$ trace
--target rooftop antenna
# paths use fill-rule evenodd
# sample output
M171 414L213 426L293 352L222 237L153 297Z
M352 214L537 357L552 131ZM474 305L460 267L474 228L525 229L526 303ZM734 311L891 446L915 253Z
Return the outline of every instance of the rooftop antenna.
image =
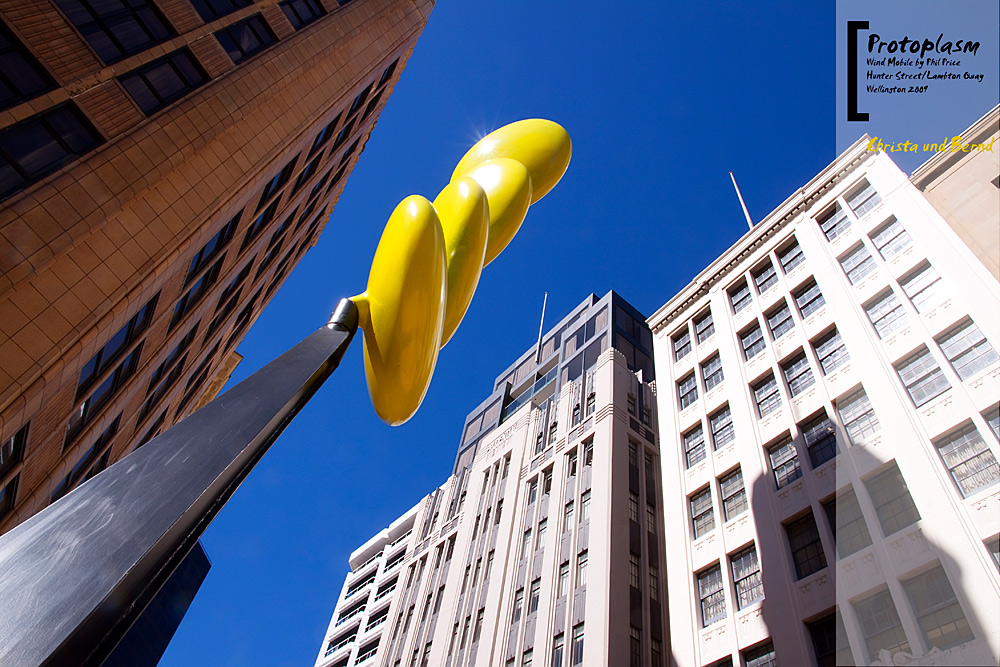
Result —
M544 324L544 318L547 301L547 292L544 292L543 303L537 344L536 349L536 358L535 362L536 364L540 363L541 357L541 347Z
M740 191L739 189L732 171L730 171L729 174L731 178L738 197L749 227L752 231L753 223Z

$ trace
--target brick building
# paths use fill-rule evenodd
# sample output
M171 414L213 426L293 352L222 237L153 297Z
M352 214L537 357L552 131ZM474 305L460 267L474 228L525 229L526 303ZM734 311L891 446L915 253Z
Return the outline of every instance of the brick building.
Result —
M128 0L115 9L94 0L40 0L32 3L0 1L0 389L0 533L10 529L188 414L217 392L241 359L234 349L290 271L317 239L426 22L434 0Z

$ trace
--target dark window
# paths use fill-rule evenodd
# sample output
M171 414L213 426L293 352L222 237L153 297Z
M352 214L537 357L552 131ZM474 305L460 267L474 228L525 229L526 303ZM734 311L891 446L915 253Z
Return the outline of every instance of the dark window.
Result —
M300 173L297 178L292 191L293 194L299 191L312 177L316 172L322 157L321 155L312 159Z
M222 46L227 52L234 63L239 64L277 41L275 36L259 13L247 19L234 24L214 34Z
M209 22L232 13L244 7L248 7L252 4L252 0L190 0L193 6L205 22Z
M77 436L99 415L101 410L125 384L133 375L137 369L143 345L141 341L134 349L109 375L70 416L64 448Z
M392 76L398 64L398 57L394 62L389 65L384 71L378 83L379 88L380 87L386 84Z
M22 461L25 450L27 435L29 424L25 424L12 436L2 443L0 443L0 479L6 476L16 465Z
M341 130L338 134L335 140L331 151L336 151L348 138L353 130L354 123L356 119L352 118Z
M112 336L106 344L91 357L81 370L76 395L77 400L101 375L108 370L128 347L145 331L152 319L159 294L157 293L124 325Z
M154 61L119 78L120 82L144 113L148 116L164 108L172 102L182 97L207 81L207 76L190 52L186 49L182 49L167 56Z
M872 544L871 537L856 495L852 487L837 495L835 499L822 503L831 527L834 533L837 550L838 558L844 558Z
M817 661L818 667L835 667L854 663L849 646L845 628L839 612L834 612L823 618L811 623L807 623Z
M939 565L933 569L902 583L912 606L927 645L943 650L973 640L974 635L943 568Z
M382 98L384 91L380 89L377 94L370 100L362 116L362 120L366 119L377 107Z
M98 460L99 456L117 433L122 415L120 413L112 422L96 439L89 449L84 453L73 467L70 472L61 482L52 493L50 502L54 502L66 494L87 474L88 479L105 468L110 450L104 454L103 462L99 462L97 466L88 473L88 469L93 462Z
M152 374L147 388L146 395L149 396L157 385L174 366L188 348L193 341L201 322L197 322L185 335Z
M884 536L888 536L914 523L920 519L920 515L914 504L905 482L897 466L893 463L889 469L864 482L880 520Z
M809 421L800 426L809 454L812 467L815 468L834 458L837 454L836 433L833 424L824 411Z
M787 435L777 443L767 448L776 484L778 489L785 487L801 477L802 473L798 460L796 451L791 437Z
M0 521L13 509L15 501L17 488L19 479L19 474L10 480L7 484L0 489Z
M259 211L271 198L277 192L289 181L294 171L295 165L298 159L299 155L297 155L287 163L265 186L255 211Z
M333 134L333 132L340 120L341 114L339 114L318 133L308 153L308 157L312 157L317 151L323 147Z
M789 542L792 558L798 578L799 580L826 567L827 563L814 517L811 512L805 516L785 526Z
M880 651L884 649L892 653L899 651L909 652L909 646L895 605L889 590L884 590L854 604L858 619L871 661L877 659Z
M778 664L775 651L772 642L769 641L764 644L754 648L744 651L743 656L746 667L777 667Z
M200 301L211 287L217 280L222 264L225 259L225 252L222 257L205 272L177 302L169 327L171 331Z
M176 33L160 12L153 0L104 1L100 0L55 0L57 4L76 27L106 65L119 61L130 55L143 51L176 35Z
M20 42L4 23L0 22L0 110L15 106L53 88L54 84L51 78L34 57Z
M355 114L367 100L368 96L372 89L372 85L368 85L357 95L348 111L348 116Z
M0 197L6 197L43 178L74 158L90 151L103 141L97 131L72 103L66 103L47 110L24 121L0 131Z
M214 235L195 255L192 259L185 280L185 285L189 284L200 271L210 263L229 242L233 236L243 211L241 210Z
M254 241L273 219L278 206L279 200L275 200L260 213L248 227L240 249L241 254Z
M294 29L298 30L315 21L327 13L326 11L318 0L287 0L278 4Z
M359 144L360 139L356 139L346 151L345 151L338 164L338 168L344 166L356 150Z

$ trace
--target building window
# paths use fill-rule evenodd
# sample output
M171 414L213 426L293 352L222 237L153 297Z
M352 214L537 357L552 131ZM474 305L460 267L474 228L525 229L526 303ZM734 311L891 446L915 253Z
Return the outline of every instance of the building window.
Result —
M191 0L192 4L203 20L207 23L232 13L244 7L250 6L252 0Z
M918 313L925 313L936 303L940 284L940 276L929 264L925 264L907 277L901 280L900 285Z
M819 360L821 369L824 375L828 375L851 359L850 358L838 330L834 328L813 343L814 350Z
M876 263L865 246L859 244L840 259L840 263L851 284L856 285L877 269Z
M786 275L798 266L805 262L805 257L796 239L793 237L790 243L776 252L783 271Z
M790 435L786 435L775 444L768 448L768 454L778 490L801 478L802 473L797 456L797 453Z
M746 667L777 667L778 663L772 642L769 641L755 648L750 649L743 652L743 657Z
M0 198L6 197L45 177L73 159L90 151L103 141L98 132L72 103L68 102L46 110L0 131Z
M773 340L776 340L794 329L794 322L789 308L786 301L782 299L779 306L766 315L768 324Z
M711 311L709 309L702 317L695 319L694 323L697 340L700 345L711 338L715 331L713 319Z
M966 381L997 362L1000 358L975 324L970 319L951 330L938 339L938 343L961 380Z
M950 385L937 363L926 346L922 346L918 351L895 365L896 370L915 406L920 407L949 389Z
M648 574L649 578L649 593L651 601L658 601L658 569L656 565L651 563L649 566Z
M865 306L866 313L880 339L884 339L904 326L907 321L907 316L895 293L890 290L878 296L871 302Z
M738 313L749 307L752 301L752 295L749 287L745 280L729 291L729 297L734 313Z
M637 413L637 407L636 398L633 394L628 394L627 399L627 409L629 414L635 416Z
M259 199L256 210L259 211L276 193L280 191L289 180L294 172L295 166L300 154L296 154L265 186Z
M970 423L935 443L939 453L952 478L964 497L968 497L982 489L1000 482L1000 466L975 426Z
M720 355L717 354L701 365L701 368L706 390L709 391L723 382L724 378Z
M247 19L233 24L220 31L214 33L216 38L235 64L239 64L258 53L277 41L276 37L260 14L256 14Z
M107 64L111 64L163 42L176 34L152 0L135 0L106 3L93 0L56 0L56 4L61 8L69 20L80 32L101 59Z
M824 508L830 525L833 530L837 547L838 558L843 558L853 554L872 544L871 536L853 488L849 486L846 490L838 494L835 498L823 503Z
M638 516L638 495L635 493L630 491L629 496L629 516L631 521L638 524L639 519Z
M634 441L630 439L629 442L629 463L630 467L637 468L638 464L638 444Z
M552 656L551 667L563 667L564 651L564 634L559 634L554 638Z
M169 327L171 331L201 300L216 281L221 270L222 263L225 259L225 253L198 279L177 302Z
M1000 570L1000 535L997 535L992 538L984 542L984 543L994 562L999 572Z
M299 174L292 189L292 194L298 192L315 174L318 170L322 155L318 155L311 160Z
M537 535L535 549L538 550L542 548L544 544L544 540L547 530L547 519L543 519L538 522ZM488 524L489 514L489 510L487 510L487 517L485 522L484 520L484 526Z
M796 304L803 319L807 318L825 305L825 300L817 285L814 280L811 280L793 294Z
M804 352L801 352L791 360L782 365L782 371L791 396L795 397L814 384L815 380L807 357Z
M5 24L0 23L0 110L7 109L30 99L53 88L54 84L51 78L30 52L25 48Z
M655 509L653 505L647 504L646 519L647 532L651 534L655 534L657 525Z
M1000 406L994 406L992 409L983 414L983 416L994 436L1000 441Z
M767 260L765 264L756 270L751 274L758 293L762 294L778 283L778 278L774 267L770 260Z
M91 394L70 416L64 447L83 431L85 427L99 415L102 408L110 402L114 396L127 382L134 374L138 367L143 345L141 341Z
M652 667L663 667L662 658L662 642L655 638L651 638L651 653Z
M181 49L119 77L119 81L141 109L145 115L150 116L206 82L208 78L197 61L187 49Z
M762 331L759 324L755 324L752 328L740 334L741 344L745 360L749 360L763 352L765 348L765 343Z
M158 292L96 352L84 365L79 376L76 394L77 399L98 380L145 331L152 320L159 295Z
M845 196L846 201L854 213L859 219L863 217L880 205L881 199L879 195L866 179L862 180L853 191Z
M528 610L527 612L529 615L537 612L539 603L541 582L541 578L537 578L532 581L530 589ZM474 641L478 641L478 636L474 636ZM484 611L480 610L480 619L483 612Z
M640 558L636 553L630 552L629 570L630 586L636 590L640 590L640 579L639 570L640 566L639 562Z
M521 588L516 591L513 607L511 625L518 623L521 617L523 605L524 589Z
M584 624L581 623L573 627L572 636L572 666L583 664L584 650Z
M761 418L777 410L781 407L781 399L777 382L773 374L769 374L766 378L752 386L754 393L758 413Z
M689 500L693 529L693 534L696 539L704 535L713 530L715 526L711 488L707 487L692 496Z
M894 461L889 469L865 481L865 485L870 495L880 521L883 533L886 537L920 520L920 515L914 504L906 483Z
M852 442L857 443L862 442L880 430L880 425L868 398L863 388L859 389L836 401L836 406L842 423Z
M693 404L698 397L698 390L696 376L692 372L688 377L681 380L678 384L678 394L681 410Z
M54 490L51 496L50 502L54 502L68 493L85 476L88 480L106 467L110 449L108 449L100 461L98 459L102 451L106 449L118 431L122 414L120 412L97 438L84 454L78 460L69 473ZM92 469L89 468L94 461L99 461Z
M718 450L736 439L733 425L731 411L727 403L722 409L709 417L710 426L712 434L713 448Z
M574 506L573 501L569 501L564 508L564 514L563 529L565 533L571 530L573 526Z
M839 611L835 611L827 616L811 623L807 623L818 667L835 667L854 663L850 649L845 629Z
M706 457L703 428L700 423L693 430L682 436L684 443L687 468L690 468L704 460Z
M2 487L0 487L0 519L2 519L13 510L19 478L19 474L16 475Z
M684 331L673 339L673 345L675 360L680 360L689 354L692 350L690 331L685 327Z
M719 480L721 494L723 501L724 519L728 521L748 510L748 505L741 468L737 467L734 471Z
M315 138L313 143L309 150L308 157L312 157L319 149L323 147L333 134L333 133L339 122L342 114L338 113L338 115L319 132Z
M726 611L721 567L717 564L698 575L698 585L701 605L702 625L706 627L726 617Z
M641 630L634 625L630 625L630 667L642 667L641 634Z
M532 532L530 528L524 532L522 542L521 559L526 558L529 554L531 550L531 542Z
M12 471L15 466L22 461L25 449L29 422L24 425L8 439L0 444L0 479L3 478Z
M883 590L854 604L855 609L871 660L875 660L882 649L887 650L891 653L910 650L896 607L888 590Z
M559 570L559 575L557 587L557 597L563 597L568 593L569 570L570 564L568 561L561 564Z
M811 511L807 515L786 525L785 528L791 551L792 557L798 580L808 576L826 567L827 563L821 542L819 532L813 515Z
M870 238L883 258L888 261L900 253L912 244L912 240L908 233L893 215L873 233Z
M577 473L577 467L578 457L577 452L575 449L567 455L567 477L574 477Z
M270 223L273 219L280 201L276 199L261 212L247 228L240 250L241 253L249 247L254 240L258 238L263 231Z
M833 208L816 219L820 227L828 241L832 241L849 229L851 224L850 219L845 211L838 202Z
M190 263L185 279L185 286L191 282L199 272L207 266L228 244L233 236L243 211L242 210L229 221L195 254Z
M903 586L912 606L927 645L944 650L975 639L973 633L945 572L939 564L933 569L903 582Z
M579 521L581 525L590 519L591 492L588 490L581 495L580 506Z
M586 577L588 558L588 552L585 550L578 554L577 558L576 581L576 587L580 587L586 585Z
M743 609L764 597L764 593L760 573L760 568L755 547L751 545L750 547L730 557L733 577L736 589L738 609Z
M278 4L291 24L294 30L298 30L315 21L327 13L326 11L318 0L287 0Z
M808 450L812 467L816 468L835 457L838 453L835 427L824 410L819 415L799 426Z

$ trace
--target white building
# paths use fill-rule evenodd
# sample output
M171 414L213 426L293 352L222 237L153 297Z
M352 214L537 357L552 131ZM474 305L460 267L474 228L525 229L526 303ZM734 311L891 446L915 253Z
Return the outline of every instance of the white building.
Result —
M651 335L641 315L614 293L585 300L495 380L493 393L467 417L453 475L445 484L356 551L315 665L319 667L375 666L542 665L669 665L663 573L665 569Z
M654 332L667 545L667 587L672 657L680 667L721 665L820 665L849 664L996 665L1000 656L1000 466L1000 416L1000 285L887 155L868 152L865 137L757 225L648 320Z

